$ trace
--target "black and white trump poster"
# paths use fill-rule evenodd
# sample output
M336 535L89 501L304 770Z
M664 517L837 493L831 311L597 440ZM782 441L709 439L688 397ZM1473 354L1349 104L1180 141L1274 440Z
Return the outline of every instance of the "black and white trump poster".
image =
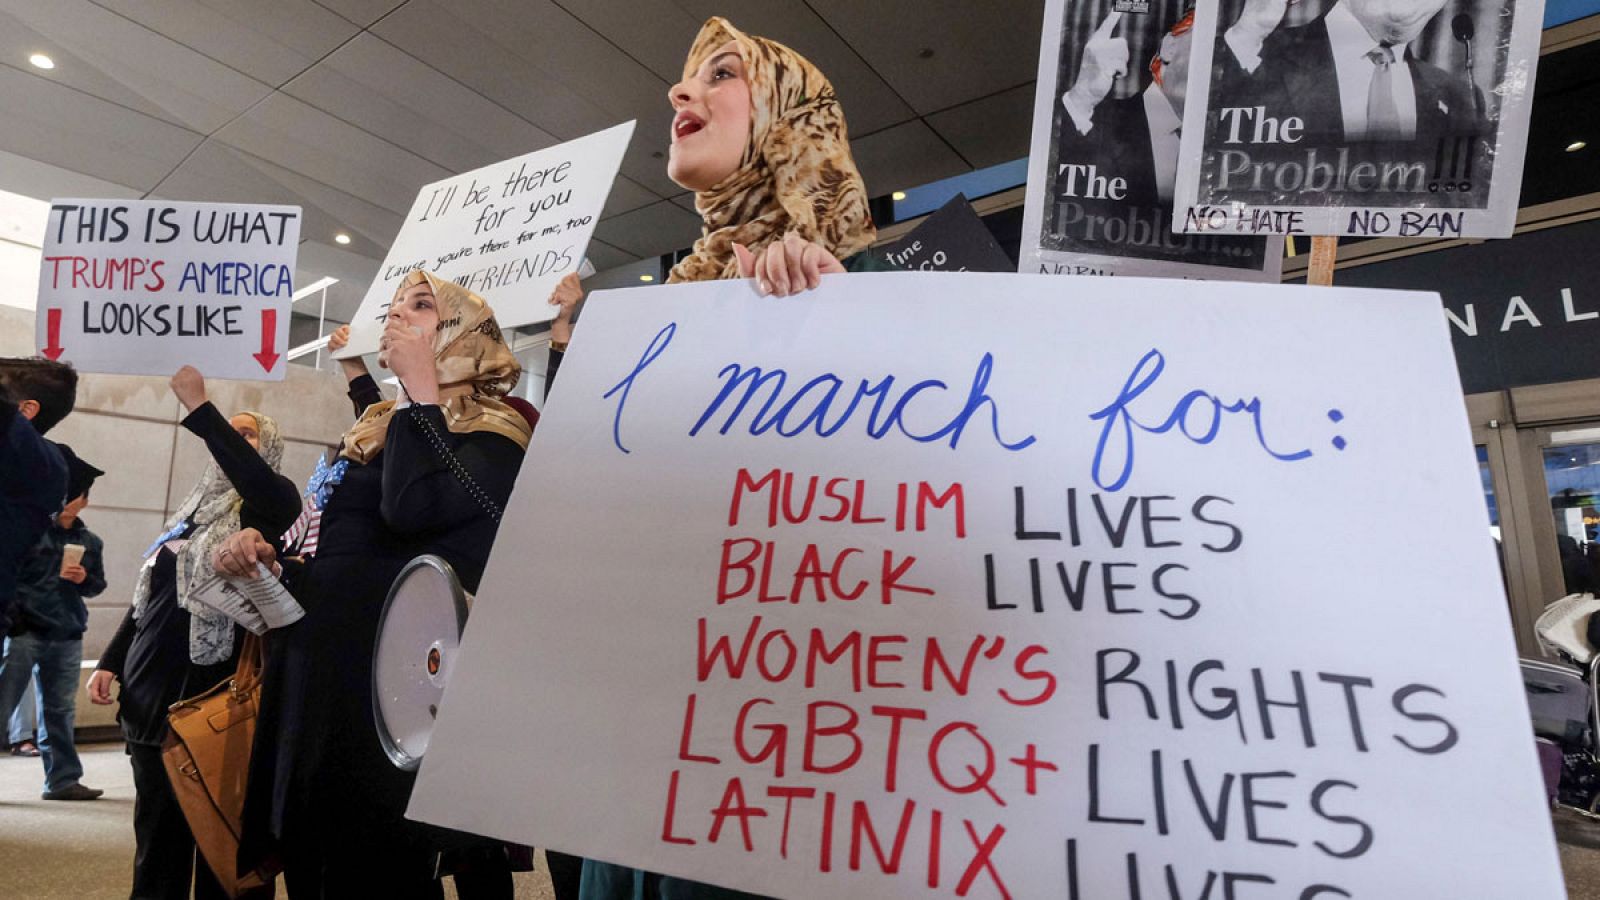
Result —
M1188 96L1176 211L1178 230L1200 234L1309 234L1412 237L1509 237L1515 224L1541 28L1543 0L1199 0Z
M1281 270L1281 244L1262 235L1176 234L1171 222L1194 21L1184 0L1048 0L1043 31L1019 269L1023 273L1078 275L1139 275L1277 281Z

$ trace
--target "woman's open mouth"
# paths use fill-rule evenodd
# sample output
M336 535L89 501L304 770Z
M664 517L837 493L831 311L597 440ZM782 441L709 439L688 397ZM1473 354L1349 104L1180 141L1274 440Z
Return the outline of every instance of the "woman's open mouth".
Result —
M672 133L674 142L679 140L703 129L705 123L692 113L682 112L674 120Z

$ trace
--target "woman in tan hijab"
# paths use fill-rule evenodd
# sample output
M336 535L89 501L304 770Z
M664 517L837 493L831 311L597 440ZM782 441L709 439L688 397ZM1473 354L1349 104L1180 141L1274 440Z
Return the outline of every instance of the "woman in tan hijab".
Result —
M759 293L782 296L818 286L821 276L871 266L870 256L860 255L876 238L864 184L851 156L843 110L828 79L804 57L780 43L741 32L726 20L716 16L704 23L687 56L682 79L668 91L674 111L667 173L677 184L696 192L696 207L703 220L702 235L689 254L670 271L669 284L754 276ZM550 302L562 308L551 329L551 348L559 354L570 338L573 312L583 296L574 274L561 282Z
M300 622L269 634L268 661L250 779L240 863L254 868L281 859L292 897L441 897L432 869L440 833L402 818L414 776L390 764L373 731L371 684L372 656L378 620L389 586L406 562L425 552L445 557L469 591L475 590L531 433L526 420L503 400L519 378L520 368L483 299L427 272L414 272L403 281L389 309L378 359L401 380L401 399L371 404L344 437L322 517L317 555L301 563L285 559L284 581L308 613ZM226 574L253 572L256 559L273 560L271 545L247 528L214 555L215 566Z
M702 237L670 273L668 283L754 277L758 293L782 296L818 287L821 276L872 266L864 253L875 237L864 185L851 157L843 111L827 77L801 55L778 42L744 34L726 20L714 17L705 23L690 49L682 79L668 91L675 112L667 174L678 184L696 192L696 207L703 219ZM581 900L735 900L753 895L586 859L582 870ZM582 295L575 276L568 276L550 298L562 310L552 325L551 380L571 332L571 316Z

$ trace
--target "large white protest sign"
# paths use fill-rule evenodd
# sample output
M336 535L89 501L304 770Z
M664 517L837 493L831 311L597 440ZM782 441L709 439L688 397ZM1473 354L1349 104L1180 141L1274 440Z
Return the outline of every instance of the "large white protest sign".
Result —
M1505 605L1448 340L1432 294L1191 282L1175 303L1172 282L1102 278L1064 296L1053 277L888 273L831 277L807 296L773 301L742 280L596 294L551 396L477 597L409 812L425 821L781 897L1353 898L1559 898L1563 892Z
M1287 234L1419 237L1510 237L1515 223L1541 35L1543 0L1494 0L1476 5L1427 0L1297 2L1292 0L1198 0L1174 222L1179 230L1211 234Z
M488 299L502 328L554 319L557 310L547 302L556 283L566 274L578 270L636 124L630 121L593 134L423 186L353 320L350 345L335 356L349 356L376 351L384 314L402 277L422 268L468 288Z
M168 375L187 363L216 378L283 380L301 217L300 207L162 201L65 199L52 201L42 254L36 322L36 345L45 356L70 362L83 372Z
M1173 234L1171 215L1180 153L1179 126L1183 114L1192 20L1182 0L1130 3L1125 0L1047 1L1042 33L1019 272L1070 275L1143 275L1276 282L1281 276L1282 242L1259 236Z

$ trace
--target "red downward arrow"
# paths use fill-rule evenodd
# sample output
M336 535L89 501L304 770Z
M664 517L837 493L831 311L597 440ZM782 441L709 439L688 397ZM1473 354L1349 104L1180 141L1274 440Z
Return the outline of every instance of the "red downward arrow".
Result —
M264 370L270 373L280 356L274 352L276 332L276 309L265 309L261 311L262 325L262 351L252 355L262 366Z
M57 360L62 354L64 350L59 341L60 336L61 318L62 311L58 309L48 309L47 314L47 335L48 341L47 345L42 351L45 356L52 360Z

